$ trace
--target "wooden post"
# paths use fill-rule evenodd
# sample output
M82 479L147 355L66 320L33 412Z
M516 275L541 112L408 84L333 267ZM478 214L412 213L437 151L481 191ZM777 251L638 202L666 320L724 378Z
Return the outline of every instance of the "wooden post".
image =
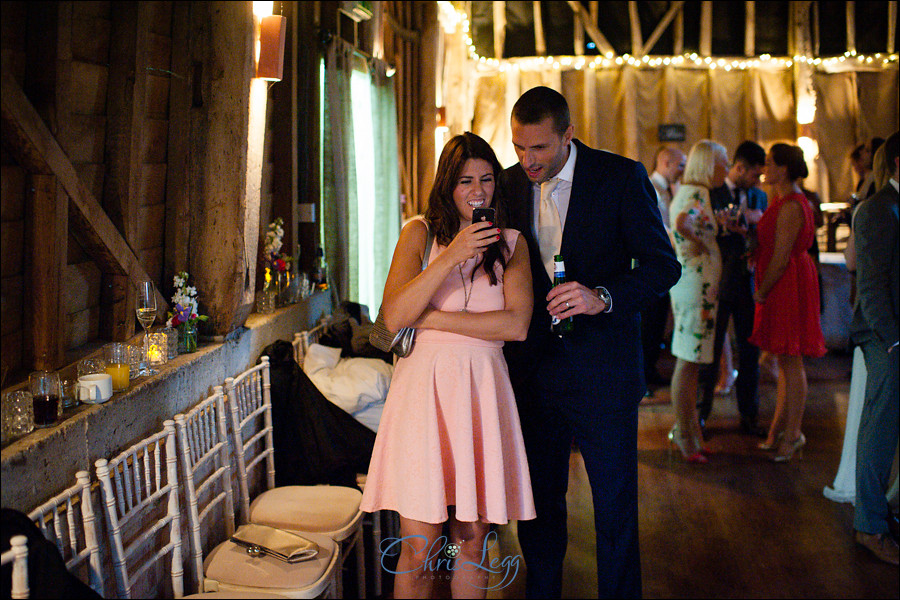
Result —
M855 15L855 2L851 0L846 2L845 8L846 12L846 27L847 51L852 54L856 54L856 38Z
M506 18L506 1L492 2L493 14L493 32L494 58L498 60L503 59L505 40ZM576 54L578 54L578 45L576 42ZM576 40L577 38L577 24L576 22Z
M701 56L708 57L712 54L711 46L712 38L712 19L713 1L705 0L701 4L701 12L700 35L699 47Z
M682 10L676 14L673 26L673 54L677 56L683 54L684 42L684 11Z
M639 56L649 55L659 38L678 13L682 15L684 2L682 1L671 2L671 4L669 8L641 49Z
M535 38L535 56L546 56L546 45L541 10L541 2L537 1L532 1L533 15L533 19Z
M628 3L630 27L632 55L637 57L641 57L642 50L643 46L642 35L638 10L638 2L631 0Z
M751 57L755 55L755 1L745 1L745 36L744 53L745 57Z
M253 307L258 241L259 196L247 197L248 139L249 133L250 85L254 72L253 16L250 2L202 2L191 11L191 54L195 65L187 170L191 227L191 244L188 256L190 272L198 289L200 306L210 317L207 326L216 335L226 334L243 324Z
M26 273L30 272L31 279L30 292L30 310L26 311L32 342L33 367L39 370L53 370L61 366L63 359L62 344L63 338L60 317L60 300L61 258L66 256L66 234L64 221L61 228L58 219L58 203L61 197L57 192L57 183L54 175L31 174L28 198L26 204L26 245L28 249Z
M107 90L107 112L106 175L104 182L103 206L124 239L133 249L137 236L140 181L143 164L143 146L146 117L148 50L150 30L150 3L117 2L112 4L112 17L109 75ZM129 284L127 275L105 273L102 281L100 337L116 341L122 341L132 336L135 330L134 308L136 288ZM166 319L164 314L158 314L158 318ZM159 286L160 282L153 279L154 285Z
M888 37L886 50L890 54L895 53L896 41L897 15L897 0L892 0L888 2Z

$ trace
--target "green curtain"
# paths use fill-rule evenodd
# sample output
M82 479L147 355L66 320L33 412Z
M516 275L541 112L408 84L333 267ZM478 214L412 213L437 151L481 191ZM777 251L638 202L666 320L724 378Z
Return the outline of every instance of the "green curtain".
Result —
M347 299L367 305L373 318L380 306L384 286L400 227L400 198L396 104L393 80L385 75L386 63L376 59L365 60L349 45L339 39L329 45L326 59L323 128L323 177L322 194L323 236L336 301Z

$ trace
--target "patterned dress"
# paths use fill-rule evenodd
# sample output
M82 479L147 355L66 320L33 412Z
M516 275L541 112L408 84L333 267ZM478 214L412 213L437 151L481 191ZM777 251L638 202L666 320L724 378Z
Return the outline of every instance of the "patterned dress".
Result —
M721 271L721 256L716 238L718 226L711 204L709 190L705 187L684 183L674 197L670 209L670 225L673 232L676 255L682 267L682 276L670 292L674 323L672 354L687 361L707 364L712 362L718 297L718 288ZM687 239L675 230L677 219L680 213L686 213L693 218L693 232L701 241L701 245Z

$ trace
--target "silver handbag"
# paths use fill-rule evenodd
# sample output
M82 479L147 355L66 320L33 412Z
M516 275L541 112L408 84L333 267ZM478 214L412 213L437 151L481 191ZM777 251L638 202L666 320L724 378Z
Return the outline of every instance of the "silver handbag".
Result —
M412 351L415 338L415 328L405 327L396 333L389 331L384 324L383 308L381 308L370 333L369 340L372 345L380 350L387 352L392 352L401 358L408 356ZM433 241L433 235L429 228L427 236L422 267L422 271L427 267Z

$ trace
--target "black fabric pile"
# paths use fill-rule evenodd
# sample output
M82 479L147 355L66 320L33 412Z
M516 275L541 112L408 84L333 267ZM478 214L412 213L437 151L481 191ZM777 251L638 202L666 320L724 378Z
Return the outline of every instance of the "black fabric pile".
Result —
M367 310L364 306L353 302L343 301L338 309L334 311L329 324L322 335L318 343L322 345L341 349L341 357L378 358L390 364L394 363L392 352L385 352L371 345L369 338L373 325L367 314Z
M294 360L292 344L280 339L264 349L262 353L269 356L272 407L273 439L275 451L275 474L277 486L327 484L356 487L356 473L367 473L376 435L339 407L330 402L316 387Z

